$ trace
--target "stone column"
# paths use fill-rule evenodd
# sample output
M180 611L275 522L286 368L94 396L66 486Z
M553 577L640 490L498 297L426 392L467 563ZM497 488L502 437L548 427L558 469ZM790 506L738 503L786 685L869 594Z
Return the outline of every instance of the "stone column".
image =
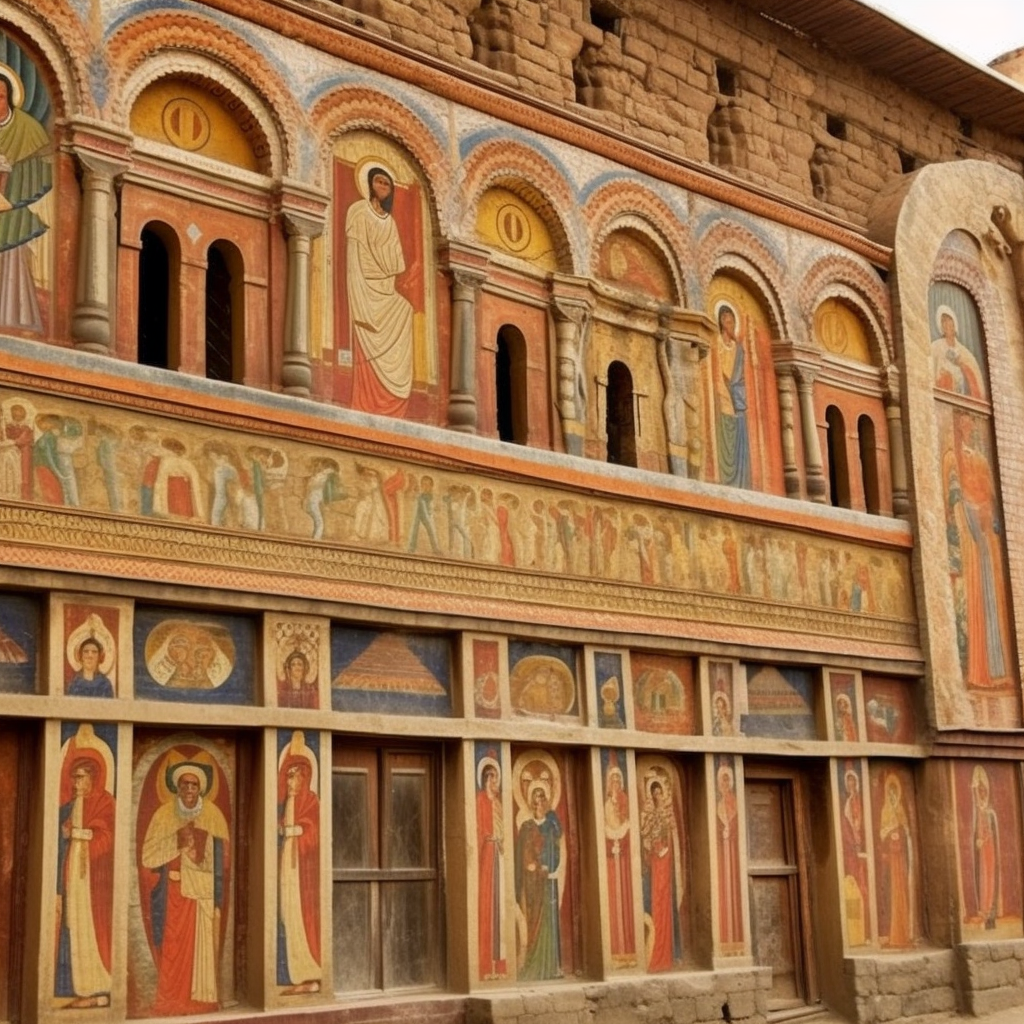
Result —
M910 509L900 398L899 368L894 364L890 364L886 369L885 392L884 400L887 423L893 513L897 516L905 517L909 515Z
M584 366L584 350L590 327L592 310L588 301L556 294L552 299L551 306L555 325L556 347L556 404L559 414L566 453L583 456L586 427L587 399Z
M801 498L801 476L797 462L795 441L794 400L795 383L793 367L788 364L776 364L776 373L780 419L781 443L783 461L784 479L786 495L791 498Z
M78 265L74 308L71 320L71 334L76 349L110 355L113 347L112 312L114 290L113 233L116 207L115 180L127 167L125 160L73 145L72 150L80 171L82 195L79 223Z
M452 280L451 325L451 379L448 404L448 426L455 430L468 433L476 433L478 424L477 391L477 374L476 301L478 290L486 279L486 275L475 269L453 266L449 270Z
M800 412L805 464L807 496L812 502L825 503L827 499L827 489L824 477L822 456L814 409L813 392L815 373L812 368L805 366L797 366L795 372Z
M321 221L286 212L282 217L287 237L287 281L284 347L281 372L282 389L285 393L305 397L311 394L312 376L309 353L310 313L310 252L312 239L320 235L324 226Z

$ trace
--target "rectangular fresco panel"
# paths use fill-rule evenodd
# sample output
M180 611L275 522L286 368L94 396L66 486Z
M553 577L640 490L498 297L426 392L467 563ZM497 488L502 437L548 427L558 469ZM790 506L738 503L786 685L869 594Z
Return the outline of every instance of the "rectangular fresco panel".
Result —
M235 1003L235 888L238 875L237 812L241 796L236 790L238 752L232 740L188 732L172 733L137 731L133 751L133 806L131 891L129 897L128 1017L135 1018L209 1014Z
M865 813L863 775L860 761L848 760L835 764L839 798L840 827L842 840L843 898L845 910L846 942L849 947L864 946L872 941L868 830L868 822Z
M748 713L742 717L742 733L747 736L781 739L817 739L817 726L814 714L814 698L815 682L813 673L805 669L764 665L747 665L747 691Z
M320 705L320 692L321 680L329 671L329 656L328 623L324 620L287 616L268 616L265 625L265 642L267 646L267 658L273 668L273 683L279 707L318 709Z
M506 905L505 860L507 846L504 833L504 797L503 793L500 744L477 741L475 745L476 811L476 826L478 869L478 932L479 980L492 981L508 977L508 957L505 933L505 909Z
M579 716L579 704L577 688L577 651L574 647L510 640L509 645L509 668L511 703L514 713L524 716L546 718Z
M58 844L56 926L57 941L53 1006L60 1008L110 1007L116 801L117 725L107 723L94 725L65 722L61 724L61 760L58 817Z
M626 727L625 695L623 681L623 656L619 653L614 652L596 651L594 655L594 684L596 693L598 725L602 728L622 729Z
M242 616L201 613L177 609L141 607L136 609L134 629L135 691L136 697L153 700L209 704L254 704L256 632L253 620Z
M632 852L635 847L635 824L631 819L629 804L629 769L625 750L602 749L600 753L603 803L603 830L608 913L609 943L613 966L617 968L634 967L638 960L632 866ZM672 806L663 801L658 805L664 816L667 833L652 827L643 835L644 849L649 861L661 861L680 868L679 886L665 892L670 901L665 911L675 915L682 897L681 850L678 844L678 830L673 830L665 809ZM668 937L659 935L666 950L674 930L668 928ZM661 838L677 845L661 845ZM678 893L678 899L671 900L672 893ZM677 951L681 957L681 936Z
M37 678L39 663L39 640L41 633L41 613L39 600L35 597L6 593L0 595L0 693L33 693L37 691Z
M500 652L500 645L497 641L473 639L471 652L472 662L474 703L476 718L497 719L501 717Z
M863 692L865 708L866 734L868 741L878 743L912 744L917 742L917 731L913 682L900 679L863 675Z
M845 742L856 742L860 739L859 716L859 704L857 696L856 677L855 673L830 671L827 674L827 683L831 712L831 738Z
M647 732L691 735L694 731L693 659L632 652L630 656L633 685L634 710L637 728Z
M733 755L716 755L714 759L715 783L715 797L714 816L718 885L718 943L722 955L739 955L745 951L740 861L740 831L739 808L736 784L736 764Z
M322 976L320 908L323 903L320 882L320 778L319 759L320 737L318 732L279 730L277 736L278 758L277 797L278 819L278 910L276 979L282 996L312 994L320 991Z
M72 696L113 697L118 695L122 677L122 666L128 647L128 605L124 602L110 603L88 598L54 597L51 605L54 629L58 630L57 637L59 648L51 650L60 667L62 692Z
M876 868L876 888L879 939L883 947L895 950L914 948L921 936L920 863L921 859L913 775L907 767L893 763L879 762L871 765L870 773L873 838Z
M448 636L428 634L411 634L354 628L334 623L331 632L332 707L338 711L444 716L451 716L451 651Z
M711 731L713 736L734 736L738 734L737 721L737 704L734 683L736 667L732 662L708 661L708 674L711 697Z
M1021 815L1018 765L1010 762L983 762L962 761L953 764L953 773L959 852L961 905L964 937L982 941L1017 938L1022 936Z

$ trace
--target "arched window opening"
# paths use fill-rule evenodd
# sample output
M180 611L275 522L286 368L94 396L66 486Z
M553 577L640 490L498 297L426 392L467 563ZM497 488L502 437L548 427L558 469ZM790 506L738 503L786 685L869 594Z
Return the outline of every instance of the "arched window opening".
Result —
M208 379L241 383L242 355L241 259L236 248L220 240L211 246L207 254L205 326L206 375Z
M826 412L826 433L830 499L833 506L851 508L848 462L847 458L845 428L842 414L836 406L829 406Z
M504 325L497 334L496 373L496 413L498 436L503 441L525 445L528 435L526 365L526 349L525 338L519 329L511 325Z
M607 462L634 467L637 466L633 381L631 373L624 363L615 360L608 369L606 405Z
M143 365L172 369L171 332L171 280L172 260L168 246L153 225L146 225L141 234L141 248L139 256L138 312L137 321L137 361Z
M863 414L858 421L858 439L865 506L867 513L880 514L879 482L875 427L872 418Z

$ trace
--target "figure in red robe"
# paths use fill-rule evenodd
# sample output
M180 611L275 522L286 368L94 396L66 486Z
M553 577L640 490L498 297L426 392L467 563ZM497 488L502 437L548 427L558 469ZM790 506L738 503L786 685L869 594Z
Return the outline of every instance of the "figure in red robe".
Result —
M479 973L481 980L493 980L507 976L507 960L503 930L504 878L504 835L500 783L500 771L497 761L492 757L486 757L481 761L480 773L481 787L477 791L476 814L479 872L478 906L479 946Z

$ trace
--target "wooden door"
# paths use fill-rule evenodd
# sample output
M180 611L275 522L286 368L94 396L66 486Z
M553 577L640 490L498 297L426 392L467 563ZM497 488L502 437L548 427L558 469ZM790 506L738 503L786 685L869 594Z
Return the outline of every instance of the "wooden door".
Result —
M772 985L768 1008L778 1010L799 1006L815 1001L817 996L813 978L807 911L807 880L802 844L797 841L805 825L801 811L802 788L800 777L794 773L752 769L747 772L745 786L753 959L757 964L772 968Z

